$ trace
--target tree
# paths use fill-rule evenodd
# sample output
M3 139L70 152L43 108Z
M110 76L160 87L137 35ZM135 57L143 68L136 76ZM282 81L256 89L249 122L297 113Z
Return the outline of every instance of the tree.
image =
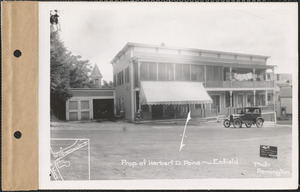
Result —
M58 118L63 118L63 113L64 111L62 107L66 100L72 96L70 90L70 80L69 76L70 66L68 63L68 59L71 53L67 50L62 42L59 38L59 34L58 31L55 31L50 34L50 82L50 100L51 110L54 116Z
M59 16L57 11L53 11L50 16L51 29L50 38L50 99L51 111L53 115L60 119L65 119L65 103L72 95L69 88L79 88L90 87L89 77L88 75L91 70L91 67L88 60L82 60L80 56L75 56L65 47L64 43L60 38L60 28L55 26L59 24L58 18Z
M113 88L113 82L111 81L107 82L106 80L103 80L103 84L102 88Z

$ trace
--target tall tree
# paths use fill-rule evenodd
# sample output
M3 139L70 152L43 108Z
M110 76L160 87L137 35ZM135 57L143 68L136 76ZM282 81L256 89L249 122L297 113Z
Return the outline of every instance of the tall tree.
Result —
M60 37L60 27L56 27L59 25L58 15L58 11L53 11L50 16L51 29L50 38L50 81L50 99L51 111L53 115L60 119L65 119L65 103L72 95L69 88L77 88L90 87L89 77L88 75L92 69L88 60L82 60L80 56L74 56L65 46L63 42Z

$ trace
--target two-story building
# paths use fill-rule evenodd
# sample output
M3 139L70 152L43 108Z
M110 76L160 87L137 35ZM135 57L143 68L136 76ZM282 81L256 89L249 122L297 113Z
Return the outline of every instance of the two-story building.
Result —
M185 118L190 110L192 117L205 117L221 115L226 115L231 112L233 108L249 106L262 106L264 110L270 110L274 111L274 82L272 78L274 75L274 66L266 65L268 56L215 51L187 48L139 44L135 43L127 43L119 53L115 56L111 62L113 66L113 74L116 98L116 113L124 112L126 119L134 121L136 113L141 109L144 119L162 119Z

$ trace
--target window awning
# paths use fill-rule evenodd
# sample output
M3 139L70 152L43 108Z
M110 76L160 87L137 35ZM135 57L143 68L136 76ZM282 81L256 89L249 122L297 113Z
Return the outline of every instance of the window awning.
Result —
M168 105L175 104L203 104L212 103L212 100L204 88L202 83L198 82L190 82L158 81L141 81L140 92L140 99L141 105L147 104L150 105L155 105L164 104Z

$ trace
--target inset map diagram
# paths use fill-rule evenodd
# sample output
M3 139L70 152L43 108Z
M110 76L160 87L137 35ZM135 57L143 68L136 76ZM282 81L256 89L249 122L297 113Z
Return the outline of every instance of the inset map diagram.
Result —
M51 153L51 180L57 181L70 180L90 180L90 139L84 139L78 138L74 139L64 138L56 138L51 140L50 147Z

